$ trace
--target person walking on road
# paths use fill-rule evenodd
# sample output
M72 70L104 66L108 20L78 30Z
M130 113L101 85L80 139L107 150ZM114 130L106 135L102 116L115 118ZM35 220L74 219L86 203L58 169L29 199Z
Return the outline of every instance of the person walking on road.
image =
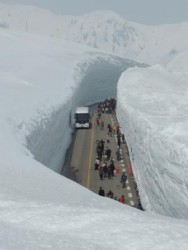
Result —
M111 138L112 136L112 128L110 124L107 125L109 135L110 135Z
M111 167L109 163L107 168L108 170L107 171L108 175L108 179L111 179L112 177Z
M105 179L108 175L108 172L107 163L104 163L103 166L103 171L104 177Z
M116 126L115 123L112 127L112 132L114 136L116 133Z
M101 141L102 147L102 151L103 153L104 149L105 142L102 138Z
M122 187L125 188L126 184L127 176L125 173L126 172L123 172L121 177L121 181L120 182L122 183Z
M102 114L100 109L98 109L98 118L100 119Z
M111 173L112 177L114 177L114 173L115 167L113 159L111 159L109 164L111 169Z
M100 126L100 121L98 117L96 119L96 125L99 126Z
M111 156L111 149L107 148L105 153L107 157L107 160L110 160Z
M119 199L119 202L125 204L127 202L123 194Z
M100 127L102 131L103 129L104 131L104 121L102 119Z
M109 134L108 132L106 138L107 143L110 143L110 139Z
M100 186L98 193L99 195L104 197L105 196L105 192L103 188L101 187Z
M117 141L118 139L117 143L120 148L121 145L121 133L119 132L117 132Z
M121 157L120 153L120 149L118 145L117 148L116 155L117 157L117 161L120 161Z
M102 140L98 141L98 143L96 149L97 155L100 160L102 159L102 155L104 150L104 142L105 141Z
M120 149L121 143L121 139L119 137L117 140L117 144Z
M105 195L108 197L112 199L113 199L113 192L111 190Z
M116 132L117 134L120 133L120 128L119 124L116 124Z
M103 167L101 165L99 168L99 174L100 180L103 180Z
M95 161L95 170L98 170L100 164L100 160L98 156Z

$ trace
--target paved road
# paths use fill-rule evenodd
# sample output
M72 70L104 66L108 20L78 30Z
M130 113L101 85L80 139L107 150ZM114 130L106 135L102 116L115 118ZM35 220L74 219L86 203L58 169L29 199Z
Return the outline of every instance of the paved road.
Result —
M106 194L110 189L118 199L122 195L124 195L129 205L137 207L139 203L139 199L136 184L133 177L129 171L130 161L127 147L126 143L121 145L122 151L122 159L119 161L116 160L117 140L117 136L113 135L110 139L110 143L106 143L107 127L108 122L112 125L117 123L117 119L115 114L102 114L102 119L105 125L103 130L95 124L96 116L96 111L92 118L92 129L80 129L76 130L73 139L73 143L72 147L69 151L67 159L67 165L65 169L69 166L70 172L75 174L76 181L85 187L98 194L99 187L103 187ZM104 180L100 180L98 171L96 171L94 166L96 155L96 151L97 141L102 139L105 141L105 145L112 150L112 156L115 160L115 166L120 169L119 173L116 173L112 179L104 178ZM121 182L120 184L121 175L124 169L126 173L128 178L126 184L126 188L123 188ZM64 172L63 174L71 178L70 174L68 175Z

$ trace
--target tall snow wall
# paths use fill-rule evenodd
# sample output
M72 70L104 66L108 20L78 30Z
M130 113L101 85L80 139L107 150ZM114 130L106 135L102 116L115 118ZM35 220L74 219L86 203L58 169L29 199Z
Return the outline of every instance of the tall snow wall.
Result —
M130 69L122 75L118 83L117 100L117 115L127 141L134 174L137 181L143 207L149 211L153 211L160 214L172 216L178 218L188 218L188 141L187 132L188 122L187 118L188 112L187 100L188 86L188 81L187 76L182 77L168 72L156 65L155 67L142 69Z

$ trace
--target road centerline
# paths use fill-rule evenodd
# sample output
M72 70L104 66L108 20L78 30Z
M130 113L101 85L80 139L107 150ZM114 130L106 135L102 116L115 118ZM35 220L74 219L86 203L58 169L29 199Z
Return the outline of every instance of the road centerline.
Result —
M94 139L94 132L95 130L94 125L95 127L94 118L94 114L93 116L92 122L91 135L90 147L89 160L88 167L87 182L86 186L89 190L90 188L90 181L91 167L93 155Z

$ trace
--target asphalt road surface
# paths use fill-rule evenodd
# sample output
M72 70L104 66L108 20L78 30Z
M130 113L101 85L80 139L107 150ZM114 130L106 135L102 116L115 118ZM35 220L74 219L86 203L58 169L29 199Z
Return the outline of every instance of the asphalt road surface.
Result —
M142 209L140 202L139 195L136 183L134 177L130 168L130 162L128 150L126 143L121 142L121 147L122 151L121 160L117 161L116 153L117 147L117 136L115 133L110 139L110 143L107 143L106 139L107 137L107 125L109 124L113 125L118 123L117 119L115 114L102 114L101 120L105 121L104 122L104 129L101 129L101 127L96 125L97 110L94 111L92 117L92 129L78 129L74 131L73 137L72 144L68 151L66 156L65 165L61 174L77 182L81 185L85 187L98 194L99 187L102 187L107 194L111 190L116 198L120 198L121 195L124 195L128 205ZM110 179L106 178L100 179L98 170L95 170L96 149L97 145L97 141L101 139L105 141L105 150L107 146L112 152L111 156L116 160L114 161L117 172L116 171L115 176ZM126 182L126 186L127 187L123 188L121 182L120 183L122 172L125 172L128 178ZM126 134L125 137L126 140Z

